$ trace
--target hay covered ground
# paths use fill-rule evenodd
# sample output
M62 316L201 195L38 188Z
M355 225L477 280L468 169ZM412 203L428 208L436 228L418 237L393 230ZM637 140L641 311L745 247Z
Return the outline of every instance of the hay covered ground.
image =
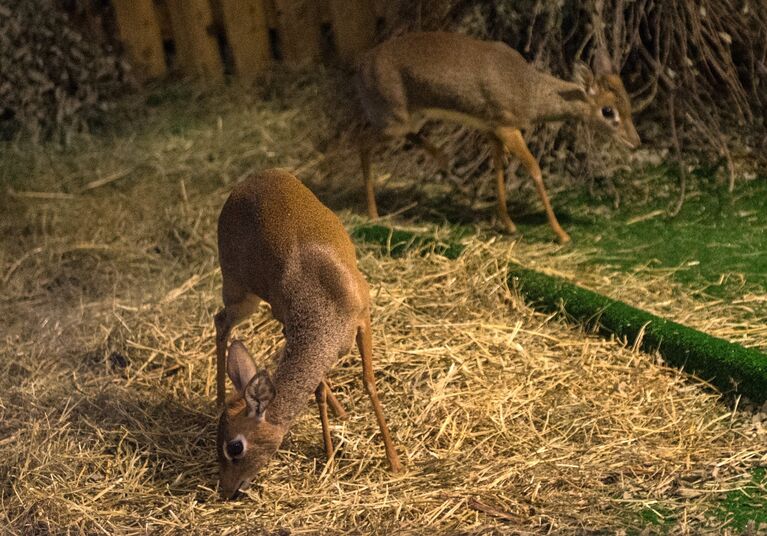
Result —
M346 422L333 421L337 455L326 465L316 411L307 393L307 410L259 484L242 501L221 503L216 494L213 321L220 304L214 221L231 185L253 170L276 166L294 169L336 209L349 227L360 221L362 199L355 154L345 139L330 140L333 111L322 97L332 84L314 75L280 75L258 90L228 89L204 92L183 85L158 88L125 103L115 114L115 125L79 140L71 148L3 146L0 296L0 523L8 533L169 534L435 533L440 534L638 532L701 533L759 529L758 507L764 506L765 415L741 400L727 398L650 356L532 311L506 285L505 266L511 260L560 273L639 306L718 335L763 348L767 345L759 293L750 288L733 300L691 294L666 271L601 269L589 263L590 245L563 249L545 241L516 241L491 231L486 204L478 209L467 251L455 262L427 252L393 259L377 246L358 244L359 265L371 284L378 388L407 472L390 475L362 383L358 356L346 357L331 375L335 391L351 415ZM439 200L450 188L445 181L419 185L435 170L415 151L380 153L377 165L382 177L382 208L410 208L397 224L444 219ZM279 328L265 309L237 330L258 357L279 343ZM453 228L421 223L420 230L441 236ZM523 190L518 203L536 207L530 190Z

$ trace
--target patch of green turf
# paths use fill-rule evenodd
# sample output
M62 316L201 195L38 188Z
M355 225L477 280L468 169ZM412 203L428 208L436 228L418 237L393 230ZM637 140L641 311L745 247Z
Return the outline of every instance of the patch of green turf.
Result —
M628 338L633 343L641 332L643 349L652 350L659 349L668 361L707 378L724 390L730 390L734 379L739 391L747 394L757 401L763 401L767 395L767 359L764 354L708 335L645 312L559 279L520 267L511 266L510 277L521 281L523 294L542 308L549 311L562 309L587 325L598 327L601 331ZM767 524L767 468L754 469L752 483L742 489L728 493L719 504L711 510L712 515L727 523L730 528L741 531L752 521L758 529L762 523ZM387 247L387 253L393 256L400 256L415 248L424 251L433 251L451 259L457 258L464 248L452 238L442 241L431 236L370 224L354 227L351 235L357 240ZM638 525L643 528L655 527L654 533L666 534L672 531L678 519L672 510L660 504L651 508L647 507L638 512Z
M367 224L354 227L351 234L353 239L364 242L378 244L386 248L386 254L395 257L399 257L412 250L432 251L454 261L464 251L465 247L459 243L460 233L452 235L449 241L443 241L433 237L403 230L395 229L381 225Z
M767 356L757 350L743 347L654 315L555 277L514 265L509 268L509 285L519 288L525 299L538 309L555 312L562 310L578 321L603 333L626 339L633 344L638 340L645 351L659 351L669 363L701 376L724 391L737 387L737 391L759 402L767 400ZM360 225L351 230L354 239L385 246L389 255L398 256L412 249L428 249L451 259L458 258L464 247L452 238L442 241L429 236L377 225Z
M673 279L691 288L720 297L735 297L747 292L762 292L767 289L767 176L751 180L739 179L732 195L713 178L714 167L695 169L689 178L690 190L681 211L676 217L669 217L666 211L677 194L677 174L673 167L664 165L646 169L634 176L624 178L617 183L624 196L619 209L611 211L606 200L596 200L581 189L576 193L560 195L554 202L557 213L568 222L565 226L573 238L575 247L597 248L591 260L594 264L612 266L622 271L645 267L674 270ZM526 223L523 217L519 226L526 238L535 241L552 241L552 236L549 226Z
M751 521L758 532L762 524L761 530L767 530L767 468L761 467L753 470L751 482L739 490L729 492L725 495L717 509L713 512L715 517L723 521L728 522L727 527L738 532L743 531Z
M658 533L667 534L674 526L676 522L676 517L671 509L657 504L652 507L645 507L637 513L639 519L638 524L644 529L651 526L655 529L652 533ZM642 534L638 531L630 531L629 534Z

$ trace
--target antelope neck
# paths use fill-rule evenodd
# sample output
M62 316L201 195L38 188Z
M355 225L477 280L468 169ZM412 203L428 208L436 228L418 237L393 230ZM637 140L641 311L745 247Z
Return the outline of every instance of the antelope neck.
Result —
M286 351L274 375L274 382L276 394L267 412L267 418L274 424L287 429L306 407L307 397L312 395L338 357L338 351L325 351L317 350L312 356L302 356L292 355Z
M534 85L534 92L540 96L537 100L537 105L533 111L532 122L550 122L571 119L585 119L590 111L589 104L584 100L575 98L567 99L563 97L563 93L569 93L576 95L583 90L577 84L561 80L554 77L545 76Z

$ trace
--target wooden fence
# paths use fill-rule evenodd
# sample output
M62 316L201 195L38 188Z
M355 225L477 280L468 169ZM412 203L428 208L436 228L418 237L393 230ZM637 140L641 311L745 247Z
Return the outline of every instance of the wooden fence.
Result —
M244 79L252 79L276 60L295 65L319 61L332 55L348 65L361 52L372 46L377 26L385 18L386 0L111 0L119 40L139 80L159 79L171 71L214 82L222 79L227 72Z

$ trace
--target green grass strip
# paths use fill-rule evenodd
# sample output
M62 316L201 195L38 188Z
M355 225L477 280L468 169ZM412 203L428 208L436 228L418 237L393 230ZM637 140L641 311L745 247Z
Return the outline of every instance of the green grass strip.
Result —
M759 403L767 400L767 354L738 345L657 316L558 278L540 273L517 265L509 265L509 284L518 289L532 307L545 312L566 312L568 316L607 336L613 335L633 345L639 340L639 347L648 352L659 351L668 363L695 374L724 391L734 390ZM385 226L368 224L355 227L351 235L357 240L386 246L388 255L399 256L414 249L429 250L455 260L463 251L465 247L456 242L439 240L413 232L393 229Z

